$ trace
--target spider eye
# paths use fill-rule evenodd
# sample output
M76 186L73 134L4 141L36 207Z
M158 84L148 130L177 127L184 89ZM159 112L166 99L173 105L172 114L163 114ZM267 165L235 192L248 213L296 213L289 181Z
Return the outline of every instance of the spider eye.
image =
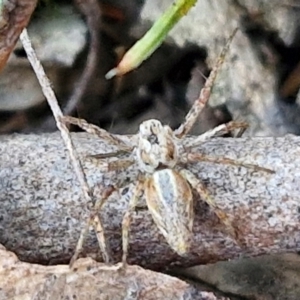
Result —
M153 134L152 134L147 137L147 141L148 141L152 144L159 144L158 138L157 135Z

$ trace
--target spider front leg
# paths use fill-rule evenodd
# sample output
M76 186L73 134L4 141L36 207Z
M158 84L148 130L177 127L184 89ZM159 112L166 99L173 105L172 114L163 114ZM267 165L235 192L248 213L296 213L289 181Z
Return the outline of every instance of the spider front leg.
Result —
M106 154L101 154L101 158L99 159L98 155L92 155L87 157L89 160L96 161L95 164L99 169L100 170L106 172L118 171L127 169L135 163L134 160L130 159L122 159L106 162L101 161L105 158L106 158ZM108 157L110 157L110 153L109 152Z
M63 122L67 124L67 123L78 126L79 127L88 133L92 134L102 139L104 139L111 143L113 145L118 146L119 150L124 150L122 151L130 152L132 151L132 147L131 147L115 136L111 134L105 130L95 125L88 123L86 120L73 117L69 116L63 116L61 119Z
M240 122L232 121L225 124L222 124L204 133L189 140L184 140L184 147L187 148L191 148L199 145L211 139L211 138L221 136L229 133L236 129L246 129L249 125L245 122Z
M275 171L268 168L263 167L253 164L246 163L240 162L239 161L224 157L212 157L198 153L187 153L184 158L183 156L182 162L187 163L192 163L201 161L214 163L219 164L225 164L230 165L252 169L255 171L260 171L265 172L270 174L274 174L276 172Z
M137 205L138 200L141 192L144 185L144 179L138 182L133 191L133 194L130 200L128 209L125 214L123 218L122 225L122 248L123 252L122 257L122 264L121 268L125 268L127 264L128 249L129 243L129 232L130 228L131 216Z
M230 36L226 44L218 57L217 61L212 70L208 78L205 83L204 87L201 89L199 97L195 101L192 107L186 116L184 122L179 128L175 130L175 134L177 138L182 138L187 135L195 123L201 112L207 104L211 94L212 89L218 73L225 59L226 53L227 53L232 40L235 35L237 31L237 27Z
M226 227L226 228L231 236L235 239L240 246L242 246L242 242L239 239L237 230L233 226L231 221L227 214L221 209L219 208L214 200L209 194L208 190L207 189L201 181L191 172L186 169L183 169L179 171L182 176L187 179L187 180L190 184L198 193L203 201L205 201L214 212L220 220Z
M88 220L81 232L76 246L74 255L73 255L69 264L70 268L72 268L80 253L83 247L83 244L91 226L93 226L97 237L98 243L102 253L104 262L108 264L109 262L109 257L108 250L106 244L103 227L98 214L99 211L105 202L115 189L111 185L105 189L102 198L97 200L91 212Z

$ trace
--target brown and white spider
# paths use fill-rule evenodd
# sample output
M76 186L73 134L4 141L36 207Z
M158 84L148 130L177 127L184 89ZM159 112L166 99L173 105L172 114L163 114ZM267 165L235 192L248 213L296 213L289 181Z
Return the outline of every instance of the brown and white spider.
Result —
M256 165L239 162L228 158L216 158L207 156L192 151L194 147L212 138L230 132L234 129L246 127L245 123L230 122L219 126L192 139L185 138L208 101L216 75L223 62L234 34L233 33L222 51L215 66L201 91L200 95L187 115L182 125L175 132L168 125L163 125L157 120L149 120L142 123L139 128L136 146L129 145L117 137L94 125L89 124L84 120L65 116L64 121L78 126L88 132L98 136L117 146L120 151L118 153L100 154L98 158L112 157L125 152L129 153L128 159L123 158L107 164L109 169L120 170L135 164L138 171L137 182L132 194L128 209L124 216L122 224L122 236L123 248L122 265L125 266L128 252L130 217L135 208L143 189L145 195L146 203L155 223L166 240L173 250L180 255L184 255L189 251L194 217L192 188L199 193L201 199L207 203L225 225L232 236L236 237L236 231L227 216L216 204L209 194L205 186L191 171L186 168L187 164L201 161L239 166L272 173L273 171ZM71 265L79 255L85 237L81 233ZM111 193L110 192L94 206L100 208ZM92 215L88 223L92 223Z

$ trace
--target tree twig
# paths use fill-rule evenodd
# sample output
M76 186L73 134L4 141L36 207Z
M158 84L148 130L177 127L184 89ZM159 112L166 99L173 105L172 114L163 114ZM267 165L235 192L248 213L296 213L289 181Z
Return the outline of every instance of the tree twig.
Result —
M75 109L81 100L87 88L90 81L95 74L99 62L100 48L100 36L101 14L99 5L98 1L94 0L88 0L83 1L79 0L74 0L77 6L81 12L86 18L87 25L89 30L90 37L89 50L85 66L81 76L79 80L76 84L73 91L71 96L67 103L66 107L63 108L65 114L69 115L73 113Z
M300 172L299 137L288 136L284 138L222 139L214 139L194 150L212 156L227 157L273 169L277 173L271 174L230 166L201 163L188 166L205 184L218 205L228 213L245 241L245 248L241 249L225 231L223 226L205 204L195 197L195 210L194 239L190 254L184 258L174 254L158 231L147 210L139 210L133 215L128 262L138 264L155 269L162 268L172 263L177 263L183 266L229 259L244 255L254 256L260 254L300 250L300 225L299 221L300 193ZM81 198L81 191L77 179L70 166L66 150L61 147L61 141L58 134L46 134L42 135L17 135L0 137L0 217L0 242L19 255L22 260L41 263L68 262L73 253L79 234L83 218L88 216L85 199ZM100 153L114 152L116 148L85 133L74 134L74 142L77 150L81 155L88 181L96 196L101 198L101 184L115 184L136 175L136 170L132 167L123 173L105 172L92 160L88 160L85 156ZM121 222L131 193L125 189L112 195L101 211L105 231L116 262L120 261L121 254ZM94 235L90 235L83 249L83 255L97 256L99 251Z
M5 65L8 58L19 38L19 36L22 31L27 25L34 10L37 4L37 0L12 0L8 1L0 1L0 72Z
M89 259L81 259L76 262L74 270L70 270L67 265L45 266L20 262L14 254L7 251L0 245L0 295L1 299L18 299L23 298L25 294L27 299L45 299L74 298L83 300L88 299L97 299L101 300L108 299L136 299L145 300L156 299L160 300L169 299L191 299L214 300L229 299L226 297L216 296L211 292L206 292L198 291L188 284L174 277L144 269L137 266L129 266L123 274L102 264Z

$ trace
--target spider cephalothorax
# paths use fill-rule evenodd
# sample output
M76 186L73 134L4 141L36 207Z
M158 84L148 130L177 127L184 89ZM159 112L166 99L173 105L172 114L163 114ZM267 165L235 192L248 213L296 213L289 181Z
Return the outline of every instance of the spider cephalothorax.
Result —
M178 150L176 145L175 140L176 139L172 130L169 126L163 126L160 121L154 119L143 122L140 126L138 136L138 146L136 149L137 160L140 168L143 172L152 173L159 168L169 167L172 168L176 165L178 158Z

